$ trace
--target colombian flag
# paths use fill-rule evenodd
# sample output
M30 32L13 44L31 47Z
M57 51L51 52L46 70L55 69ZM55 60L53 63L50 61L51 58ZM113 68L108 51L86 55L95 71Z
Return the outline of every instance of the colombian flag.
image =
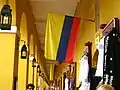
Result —
M75 49L76 45L76 41L79 28L78 30L78 28L80 23L80 19L78 18L65 15L60 15L52 13L49 13L47 19L46 29L45 42L45 58L52 60L57 60L61 63L64 62L68 63L72 63L74 58Z

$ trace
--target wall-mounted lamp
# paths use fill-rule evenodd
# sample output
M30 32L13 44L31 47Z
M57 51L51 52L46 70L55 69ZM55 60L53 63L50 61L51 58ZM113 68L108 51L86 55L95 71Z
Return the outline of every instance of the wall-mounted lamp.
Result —
M36 67L36 60L34 56L32 63L32 67Z
M29 56L29 60L32 61L33 61L34 57L34 55L32 54L30 55Z
M37 69L37 73L41 72L40 71L40 66L38 64Z
M36 58L34 57L32 61L32 67L37 67L38 66L38 62L36 62Z
M40 69L39 74L39 76L42 76L42 72L43 73Z
M25 42L24 40L24 44L21 49L21 59L26 59L27 57L27 45L26 47Z
M43 73L42 71L40 76L43 77Z
M6 6L5 4L1 10L0 19L0 29L3 30L10 30L11 29L12 17L12 12L11 14L12 10L11 8L10 10L10 5L8 5L8 0L6 0Z
M41 76L43 79L44 75L44 74L43 71Z

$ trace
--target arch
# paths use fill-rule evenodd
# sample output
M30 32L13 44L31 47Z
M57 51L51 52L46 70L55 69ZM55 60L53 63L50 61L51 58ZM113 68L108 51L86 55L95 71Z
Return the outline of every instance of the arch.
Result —
M28 54L33 55L34 53L34 44L33 39L33 35L31 33L30 37L29 48L30 50L29 51L30 53Z
M28 40L28 36L27 25L27 21L25 13L23 13L21 18L20 29L20 40L24 40L26 43L27 45Z
M29 43L29 65L28 76L28 83L32 83L32 79L33 71L32 64L32 60L30 58L32 56L34 56L34 46L33 35L31 33Z
M21 57L21 53L19 51L19 57L18 72L18 90L26 90L27 79L28 71L28 61L26 58L25 60L21 59L20 55ZM20 46L21 47L22 47L24 43L25 40L25 44L28 45L28 36L27 23L27 19L25 13L23 13L21 17L20 28L20 44L19 42Z

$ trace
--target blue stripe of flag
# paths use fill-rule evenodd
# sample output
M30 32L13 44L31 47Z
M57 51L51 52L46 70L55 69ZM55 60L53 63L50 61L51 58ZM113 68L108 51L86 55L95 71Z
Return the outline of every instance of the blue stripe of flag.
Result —
M64 62L65 59L68 46L69 39L71 31L73 21L73 17L67 16L65 16L65 18L62 30L60 41L58 50L56 59L61 63ZM72 47L71 46L71 48L72 48Z

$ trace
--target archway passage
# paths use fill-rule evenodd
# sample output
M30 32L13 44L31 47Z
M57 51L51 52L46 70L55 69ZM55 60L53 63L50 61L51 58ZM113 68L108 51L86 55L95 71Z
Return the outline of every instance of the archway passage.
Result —
M19 58L18 71L18 90L26 90L26 86L27 78L26 79L27 75L27 59L21 59L20 55L21 56L20 50L19 52ZM20 42L19 43L20 47L22 47L25 41L26 47L28 42L28 37L27 32L28 34L27 29L27 21L25 13L23 13L21 17L20 30L20 36L21 34L20 38Z
M33 71L32 64L32 60L30 59L33 59L34 53L34 48L33 35L31 33L29 43L29 53L30 51L29 56L29 70L28 79L28 83L32 83L32 79Z

